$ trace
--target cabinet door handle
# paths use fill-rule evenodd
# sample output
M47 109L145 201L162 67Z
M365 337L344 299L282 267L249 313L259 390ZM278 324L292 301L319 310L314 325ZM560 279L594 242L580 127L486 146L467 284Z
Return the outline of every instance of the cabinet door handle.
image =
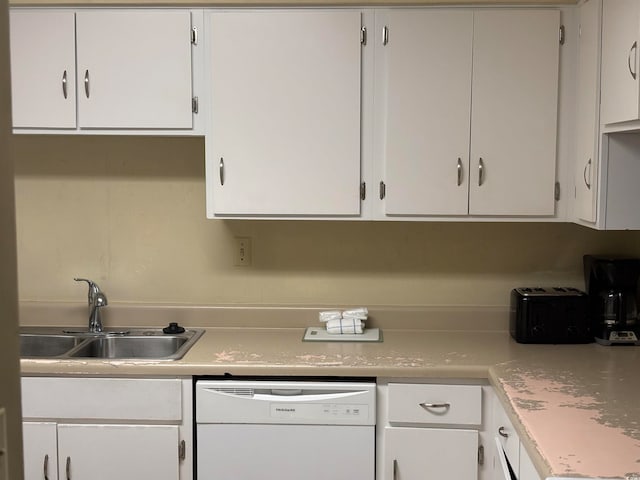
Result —
M628 57L628 65L629 71L633 79L636 80L637 74L637 41L634 41L634 42L630 49ZM631 64L631 57L632 51L634 54L634 68L632 71Z
M89 98L90 96L90 84L89 71L87 70L85 70L84 81L84 87L86 98Z
M66 476L67 480L71 480L71 459L69 455L66 459Z
M398 476L397 477L398 471L398 464L397 459L394 459L393 462L393 480L397 480Z
M591 183L587 178L587 168L589 171L589 179L591 179L591 171L592 159L589 159L586 165L585 165L583 173L583 178L586 186L589 191L591 187Z
M384 26L383 28L382 35L382 44L386 46L388 44L389 38L389 30L388 26Z
M449 404L451 403L428 403L424 402L419 404L423 409L427 410L436 408L440 408L449 409L451 405Z
M224 161L223 157L220 158L219 169L219 177L220 183L223 187L225 179L224 174Z
M44 457L43 468L43 474L44 480L49 480L48 473L48 469L49 457L47 453Z
M499 435L503 437L504 438L508 438L509 436L509 434L505 431L505 427L501 426L498 430Z
M69 98L68 97L67 86L67 70L64 70L62 77L62 90L64 98L65 99Z
M457 186L461 186L463 177L463 168L461 158L457 158Z
M485 168L484 164L483 159L482 157L479 158L478 167L479 174L478 179L478 186L482 186L484 182L484 172Z

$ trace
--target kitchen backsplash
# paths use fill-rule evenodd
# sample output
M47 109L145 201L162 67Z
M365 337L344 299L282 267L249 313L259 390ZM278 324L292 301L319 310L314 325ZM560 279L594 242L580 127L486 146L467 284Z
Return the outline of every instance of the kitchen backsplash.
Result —
M226 304L279 305L456 305L507 306L512 287L526 285L568 285L583 288L581 256L585 253L616 253L640 255L640 232L600 232L566 223L490 223L287 221L236 221L205 219L204 140L197 138L156 138L93 136L72 137L14 136L15 155L19 285L21 301L85 301L86 289L72 281L75 275L93 279L107 292L110 302L219 305ZM235 237L251 237L252 266L234 266Z

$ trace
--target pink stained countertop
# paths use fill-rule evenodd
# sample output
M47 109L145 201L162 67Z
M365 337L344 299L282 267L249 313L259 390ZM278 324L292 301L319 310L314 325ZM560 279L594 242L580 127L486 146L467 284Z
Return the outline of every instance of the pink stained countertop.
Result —
M640 347L605 347L594 344L584 345L530 345L523 357L500 363L491 368L491 380L512 418L516 420L523 440L529 452L543 460L547 476L554 477L623 478L627 475L640 472Z

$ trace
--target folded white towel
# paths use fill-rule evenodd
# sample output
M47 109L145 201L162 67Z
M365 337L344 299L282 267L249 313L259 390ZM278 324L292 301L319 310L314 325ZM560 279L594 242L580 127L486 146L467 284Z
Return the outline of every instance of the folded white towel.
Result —
M326 324L326 329L329 334L362 334L364 330L364 326L363 322L359 319L337 319L333 320L329 320Z
M361 315L367 316L368 314L368 309L365 307L359 307L361 308L357 308L343 311L343 316L346 315L362 316Z
M368 315L368 310L366 307L356 308L357 309L346 310L342 312L342 318L349 319L355 319L366 320Z
M319 314L319 321L322 322L326 322L332 320L339 320L343 317L341 312L337 310L332 310L334 311L321 311Z

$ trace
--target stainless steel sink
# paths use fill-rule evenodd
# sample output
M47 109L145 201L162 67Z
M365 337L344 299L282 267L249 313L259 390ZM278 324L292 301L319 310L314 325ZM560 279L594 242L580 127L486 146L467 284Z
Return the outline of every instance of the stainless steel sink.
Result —
M85 359L108 359L112 360L125 359L172 360L181 359L202 334L204 330L198 329L188 329L183 333L177 333L165 334L161 328L142 328L113 330L100 333L89 333L79 329L23 327L20 335L21 347L21 357L26 358Z
M20 334L20 351L21 357L56 357L64 354L80 343L83 339L71 335L37 334Z
M70 352L69 357L107 358L112 359L124 358L124 359L147 358L170 359L181 358L184 354L182 351L189 339L183 336L168 335L163 337L157 336L140 336L104 337L86 341L79 347Z

